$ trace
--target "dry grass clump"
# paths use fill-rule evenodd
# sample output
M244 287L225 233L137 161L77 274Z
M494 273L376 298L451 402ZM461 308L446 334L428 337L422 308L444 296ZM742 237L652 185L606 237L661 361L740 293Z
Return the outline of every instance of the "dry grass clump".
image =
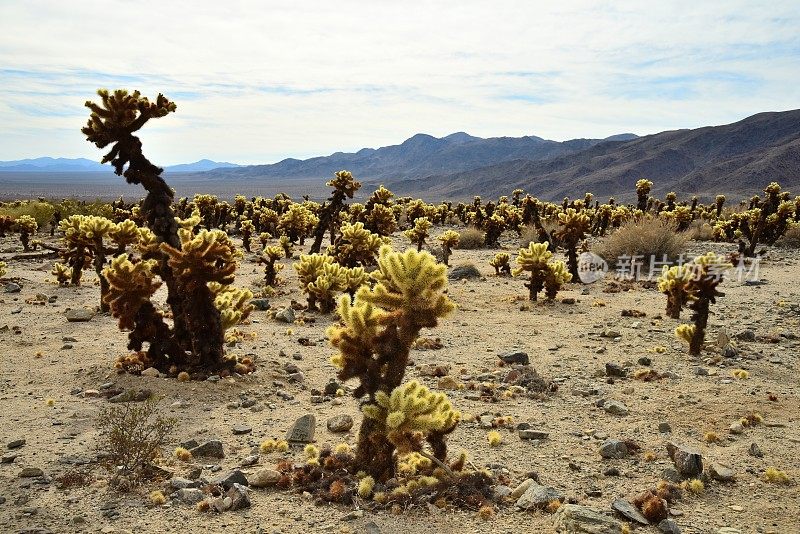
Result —
M796 225L787 229L782 237L775 242L776 247L795 249L800 248L800 225Z
M660 262L665 257L671 261L676 260L680 254L684 252L687 243L692 235L688 232L677 232L675 224L665 220L640 218L626 223L602 242L595 251L611 265L615 265L618 258L625 256L642 256L646 265L652 256Z
M714 241L714 230L713 226L706 222L701 220L697 220L692 223L687 231L691 235L691 239L697 241Z
M459 233L459 239L457 247L458 249L467 250L474 250L484 248L485 238L485 233L477 228L467 228Z

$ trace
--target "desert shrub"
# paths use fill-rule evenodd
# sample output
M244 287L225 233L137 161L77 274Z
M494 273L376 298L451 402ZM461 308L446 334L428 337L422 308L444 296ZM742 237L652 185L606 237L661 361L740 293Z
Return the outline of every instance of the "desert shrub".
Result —
M148 478L153 473L152 460L160 455L162 449L176 425L177 420L173 418L166 418L158 414L159 399L153 398L141 403L126 403L103 409L98 417L97 426L100 432L98 451L107 456L107 465L114 473L112 484L123 490L132 488Z
M459 233L459 242L457 248L464 250L474 250L484 248L485 238L484 232L476 228L467 228Z
M523 227L520 233L520 248L528 248L531 243L543 242L547 239L542 235L541 231L537 229L535 225L530 224ZM539 220L545 233L553 239L554 234L558 228L557 220L553 219L543 219L545 218Z
M783 236L776 241L775 245L782 248L789 248L796 249L800 248L800 225L794 225L787 229Z
M615 265L618 258L625 256L643 256L645 263L652 257L659 261L666 257L669 261L677 259L679 255L683 253L690 236L689 232L677 233L675 223L657 219L640 218L625 223L598 246L595 252L601 256L611 265Z
M697 241L714 241L714 227L705 221L696 220L689 226L688 232L691 236L691 239Z

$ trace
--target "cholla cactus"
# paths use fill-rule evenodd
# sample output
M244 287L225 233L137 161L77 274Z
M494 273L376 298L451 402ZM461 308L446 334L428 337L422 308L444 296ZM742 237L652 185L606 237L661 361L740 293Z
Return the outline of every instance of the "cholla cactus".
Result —
M381 245L388 244L389 239L373 233L366 229L363 223L357 222L353 224L346 223L341 226L341 234L329 250L329 254L333 256L336 262L345 267L367 266L374 264Z
M268 246L268 242L272 239L272 235L270 233L266 232L261 232L258 237L259 241L261 244L263 249L266 249Z
M335 173L335 177L325 184L334 188L332 195L319 211L319 217L315 223L313 232L314 240L310 250L311 253L319 253L321 248L321 244L326 231L330 232L331 240L331 244L333 244L337 228L341 221L341 213L345 208L344 202L345 198L352 198L355 193L361 187L361 183L355 180L353 176L349 171L342 170Z
M516 276L525 272L530 272L530 280L525 285L529 290L529 300L537 301L539 291L540 293L544 287L545 280L549 270L548 263L554 255L549 251L546 243L537 243L531 242L527 249L521 248L516 259L518 266L512 273Z
M253 293L248 289L240 288L215 282L209 282L208 287L214 297L214 304L220 314L221 323L223 331L230 329L246 320L255 307L249 302L253 297Z
M364 412L378 417L365 416L359 434L355 466L382 482L395 475L395 452L399 446L406 450L421 451L425 439L431 446L434 456L442 462L446 456L445 436L454 428L457 417L452 410L442 420L444 402L417 387L405 386L395 396L394 391L401 386L411 348L421 329L436 326L438 319L448 314L454 306L445 293L447 282L445 266L437 263L430 253L411 250L401 253L393 252L388 245L380 250L378 272L373 275L378 282L373 288L363 287L357 291L353 302L347 295L340 298L338 308L343 325L330 327L327 335L339 352L332 360L339 370L339 380L360 379L360 386L353 392L357 399L367 396L363 406ZM420 405L412 410L400 410L403 415L390 416L388 400L404 398L412 391L421 392L417 398ZM423 431L422 435L408 435L408 423L428 421L429 425L412 429ZM414 417L426 412L441 424ZM380 417L381 410L387 410L387 417Z
M83 270L93 257L93 240L89 237L85 223L85 216L81 215L73 215L60 221L59 228L64 234L63 239L67 247L66 251L62 251L62 256L71 270L71 274L70 285L80 285Z
M572 275L568 271L564 261L556 261L547 263L547 272L545 276L544 287L548 300L553 300L564 284L570 282L572 279Z
M15 219L13 226L14 231L20 234L20 240L23 246L24 251L31 251L30 242L30 236L36 233L38 229L38 224L34 218L28 215L22 215Z
M319 276L323 274L325 266L334 263L334 258L328 255L316 254L310 254L308 255L301 255L299 263L294 263L293 267L297 272L299 279L301 289L307 293L307 306L309 310L316 310L316 294L308 290L308 286L316 281Z
M70 267L59 262L56 262L53 267L51 274L56 278L56 283L60 286L65 287L69 285L72 277L72 270Z
M681 310L684 305L691 297L689 290L689 284L692 273L688 265L680 265L671 267L664 266L661 276L657 280L658 286L658 290L667 295L666 315L671 318L675 319L679 319Z
M420 252L425 244L425 240L429 237L429 231L432 226L432 224L427 217L419 217L415 219L413 228L404 232L404 234L411 242L417 246L417 252Z
M578 278L578 247L584 238L584 234L590 229L590 221L588 216L584 212L579 212L572 208L568 208L566 211L558 214L558 224L562 227L556 234L567 251L568 265L570 274L576 279Z
M250 253L251 251L250 241L254 231L254 226L252 221L246 219L240 221L240 231L243 243L243 247L246 252Z
M316 227L319 219L307 208L301 204L291 204L286 212L280 218L278 223L277 230L288 238L289 242L293 244L298 242L302 245L306 237L310 235L311 230Z
M493 213L491 216L484 219L482 225L482 230L485 232L484 237L484 244L488 247L494 247L498 246L498 240L507 227L506 220L498 213Z
M643 212L647 211L649 195L653 185L652 181L645 179L641 179L636 182L637 204L637 209Z
M7 263L0 261L0 278L4 277L7 273Z
M330 313L335 308L335 294L347 290L346 270L336 263L327 263L322 266L322 271L313 282L310 282L305 289L309 296L309 300L313 296L314 302L319 304L319 309L321 313Z
M135 222L129 219L126 219L118 223L109 231L108 236L117 247L113 254L117 255L122 254L125 250L127 246L138 242L140 234L139 229Z
M496 253L494 257L489 263L495 270L497 276L507 275L511 275L510 256L507 252L501 252L500 253ZM545 246L546 249L546 243Z
M279 239L279 245L283 252L286 259L291 258L293 254L294 250L294 246L291 241L289 237L285 235L281 235Z
M381 204L375 204L367 213L365 217L365 226L371 231L382 236L388 236L395 232L397 228L397 222L395 212L393 208L387 205Z
M676 331L677 336L689 342L689 352L693 355L699 355L703 346L708 318L710 304L715 303L717 297L725 295L716 288L723 280L723 273L732 266L728 261L712 252L710 252L702 256L697 257L692 263L687 265L691 273L689 279L687 287L690 303L688 307L694 311L691 317L694 325L680 325Z
M460 236L458 232L451 230L447 230L436 238L442 243L442 253L443 263L449 267L449 259L452 254L452 249L458 246L460 238Z
M277 275L284 267L284 265L276 263L284 254L283 250L280 246L273 245L264 248L263 254L259 261L265 264L265 270L264 281L267 286L275 286L277 282Z

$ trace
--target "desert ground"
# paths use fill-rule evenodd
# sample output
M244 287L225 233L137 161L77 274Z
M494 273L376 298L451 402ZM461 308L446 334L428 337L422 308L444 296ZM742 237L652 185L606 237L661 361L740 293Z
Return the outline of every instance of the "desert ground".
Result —
M670 507L670 517L683 533L800 533L800 490L796 483L774 484L763 479L770 465L800 478L800 386L796 369L800 360L800 252L769 247L761 263L758 284L727 280L720 286L725 293L712 308L707 339L711 345L701 358L691 357L673 332L678 323L664 316L665 297L647 283L618 284L608 277L591 285L569 284L554 302L529 302L522 278L498 277L488 262L498 250L454 250L452 266L473 263L482 276L450 282L449 292L458 309L423 336L442 340L440 350L414 350L407 374L436 389L442 378L421 375L427 364L449 367L449 376L467 387L447 393L465 418L447 441L452 455L466 449L472 464L508 475L511 490L535 471L541 484L554 488L569 501L612 515L612 500L631 497L655 485L672 465L665 444L670 441L698 449L706 465L721 463L735 472L732 481L707 480L703 493L686 495ZM110 315L97 313L85 322L67 322L65 310L98 307L99 293L92 271L85 271L81 287L57 287L49 274L55 259L37 252L24 254L15 236L0 239L0 259L9 265L0 295L0 448L0 532L240 532L244 533L337 532L556 532L554 513L518 510L514 502L499 505L495 516L485 521L470 510L418 506L394 514L365 502L349 506L321 504L291 490L251 489L251 507L215 515L171 498L169 476L123 494L108 487L109 474L98 464L96 416L109 402L102 392L144 388L161 397L162 412L179 419L169 441L162 467L178 478L202 467L201 477L209 479L239 467L246 476L286 458L302 461L302 450L259 455L258 445L267 438L283 438L296 420L307 413L316 416L316 444L354 443L361 417L356 399L348 396L312 400L336 374L324 331L337 317L298 310L296 325L277 321L273 312L304 300L289 258L268 311L254 311L241 330L250 336L227 349L236 355L252 355L258 370L251 375L185 384L171 378L118 374L113 362L126 352L127 338ZM531 368L557 385L557 391L534 398L523 395L491 401L479 396L480 383L503 383L512 366L501 366L498 356L513 350L527 352ZM171 450L189 439L222 441L225 458L178 462ZM235 283L257 290L263 274L254 254L245 254ZM606 438L634 441L641 449L619 459L603 459L599 451ZM513 416L514 424L499 429L503 442L492 448L487 438L490 422L498 416ZM342 413L353 417L355 424L345 433L329 431L325 422ZM690 242L689 253L733 251L734 245ZM64 488L60 477L77 469L91 474L86 483ZM543 440L522 440L515 425L525 423L548 434ZM732 434L730 425L756 411L765 421ZM723 331L736 349L717 361L714 343ZM662 378L648 382L631 378L636 370L645 368L656 370ZM520 239L507 233L501 241L504 250L516 253ZM612 400L625 404L627 415L611 414L603 408ZM152 505L147 495L160 488L168 498L164 505ZM640 526L616 514L636 532L660 532L656 526ZM720 436L718 443L706 443L704 434L714 431ZM623 317L622 310L640 310L646 317ZM258 454L256 465L241 467L244 459ZM750 372L747 379L734 378L736 368ZM408 246L400 235L394 238L395 249ZM22 446L7 448L14 440L25 440Z

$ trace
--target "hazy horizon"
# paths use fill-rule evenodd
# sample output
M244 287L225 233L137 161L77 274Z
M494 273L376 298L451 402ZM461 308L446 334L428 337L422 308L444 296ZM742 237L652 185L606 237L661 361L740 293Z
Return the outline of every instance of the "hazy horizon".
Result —
M626 132L644 135L675 129L724 124L761 112L800 108L800 15L794 2L669 2L647 6L589 2L561 2L557 6L508 1L490 7L481 2L440 2L433 6L308 2L301 6L267 5L255 2L105 2L99 11L88 2L33 1L24 3L0 2L0 161L49 156L98 160L102 154L79 133L89 113L83 104L99 87L137 89L152 98L160 91L177 102L178 113L151 123L141 133L147 155L162 166L207 159L245 164L266 163L397 144L419 132L439 137L461 131L480 137L535 135L546 139L599 138Z

